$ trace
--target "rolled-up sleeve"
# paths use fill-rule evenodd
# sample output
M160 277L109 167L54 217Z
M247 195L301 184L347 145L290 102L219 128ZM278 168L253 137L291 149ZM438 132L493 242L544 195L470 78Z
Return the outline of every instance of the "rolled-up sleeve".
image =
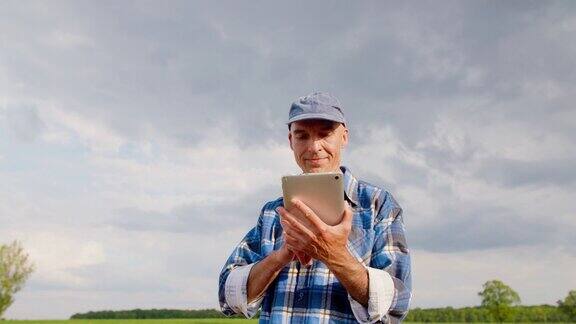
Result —
M219 299L220 309L222 313L229 316L235 314L242 314L247 317L252 317L257 311L260 305L261 298L247 305L246 289L249 273L252 265L257 262L263 259L260 243L262 226L262 215L266 207L265 205L261 213L256 226L250 230L235 248L227 260L219 276Z
M247 298L247 285L250 272L254 264L250 264L248 265L240 266L230 271L225 284L225 297L226 303L235 313L241 313L248 318L252 318L257 312L263 300L263 296L261 296L249 304Z
M370 267L366 267L368 272L369 286L369 294L368 307L365 307L349 295L348 296L354 316L361 323L373 323L378 321L385 317L389 310L395 295L394 283L391 277L386 271Z

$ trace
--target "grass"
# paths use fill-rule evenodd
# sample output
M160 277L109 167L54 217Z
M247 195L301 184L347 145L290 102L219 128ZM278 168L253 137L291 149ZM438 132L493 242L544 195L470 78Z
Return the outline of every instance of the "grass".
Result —
M250 319L252 320L244 319L223 319L215 318L213 319L151 319L129 320L116 320L112 319L108 320L8 320L0 321L1 324L117 324L115 323L122 324L246 324L251 323L253 324L258 323L258 320ZM425 323L428 324L441 324L439 323ZM411 322L403 322L407 324ZM516 324L523 324L521 323L513 323ZM459 323L451 323L455 324ZM532 324L536 323L528 323ZM550 324L554 323L546 323Z
M233 318L229 319L223 318L213 318L208 319L132 319L134 320L122 319L96 320L85 319L87 320L0 320L0 324L254 324L258 323L258 319L237 319ZM537 324L537 322L532 322L530 323L512 323L515 324ZM447 324L445 323L424 323L427 324ZM483 323L479 322L475 324L494 324L492 323ZM561 324L557 323L549 322L545 324ZM403 322L407 324L412 323L418 323L416 322ZM468 324L466 323L450 323L453 324Z
M258 323L258 319L240 319L212 318L210 319L136 319L132 320L122 319L93 320L89 319L75 320L0 320L0 324L254 324Z

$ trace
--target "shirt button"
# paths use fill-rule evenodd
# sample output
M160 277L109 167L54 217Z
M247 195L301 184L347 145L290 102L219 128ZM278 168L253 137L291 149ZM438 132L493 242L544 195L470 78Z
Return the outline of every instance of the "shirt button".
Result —
M301 302L303 298L304 294L305 293L302 292L298 293L298 295L297 302Z

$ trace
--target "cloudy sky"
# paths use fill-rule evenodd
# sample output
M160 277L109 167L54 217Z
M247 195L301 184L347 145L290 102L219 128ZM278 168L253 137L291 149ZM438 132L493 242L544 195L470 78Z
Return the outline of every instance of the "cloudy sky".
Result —
M524 304L552 304L576 287L576 224L574 203L576 199L576 3L572 1L405 1L401 2L295 1L164 2L141 1L1 1L0 6L0 244L20 239L37 268L6 314L7 318L61 318L91 310L143 308L217 308L217 276L232 248L255 223L263 203L280 196L280 175L299 172L288 145L285 123L290 102L317 89L333 93L342 101L352 135L343 160L359 178L386 187L403 206L409 246L413 257L414 307L478 305L481 284L498 277L518 292Z

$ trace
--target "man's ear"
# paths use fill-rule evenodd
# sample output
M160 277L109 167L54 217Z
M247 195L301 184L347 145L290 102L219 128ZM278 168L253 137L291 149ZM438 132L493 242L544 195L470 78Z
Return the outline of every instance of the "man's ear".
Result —
M289 130L288 137L289 141L291 150L293 150L292 141L292 136L290 131Z
M346 129L345 125L342 134L342 148L345 148L347 146L348 142L348 137L349 133L347 127Z

